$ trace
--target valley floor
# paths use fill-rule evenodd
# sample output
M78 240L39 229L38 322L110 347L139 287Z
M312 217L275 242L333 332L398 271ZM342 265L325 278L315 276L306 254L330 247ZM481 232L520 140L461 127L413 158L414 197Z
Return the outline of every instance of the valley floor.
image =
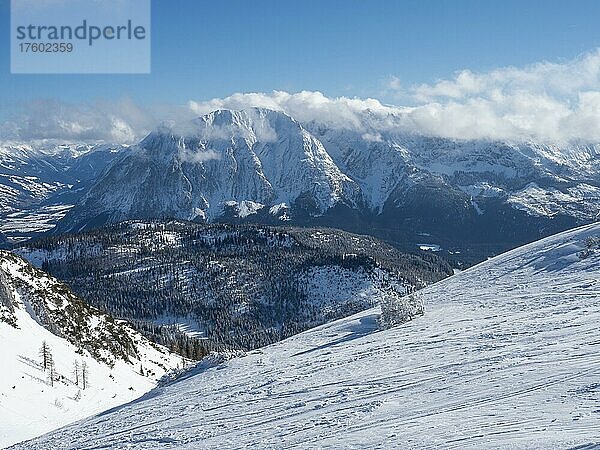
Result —
M462 272L423 291L426 315L389 331L377 330L377 308L318 328L215 367L198 367L195 372L138 400L16 447L25 449L140 448L568 448L600 442L600 251L595 249L583 256L587 238L600 235L600 225L591 225L525 246Z

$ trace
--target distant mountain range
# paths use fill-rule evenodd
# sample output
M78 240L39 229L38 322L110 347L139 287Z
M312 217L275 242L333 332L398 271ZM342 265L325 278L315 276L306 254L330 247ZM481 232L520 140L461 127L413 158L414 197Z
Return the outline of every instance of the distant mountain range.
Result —
M600 213L600 146L584 144L507 143L478 140L462 141L414 135L404 132L397 117L366 111L355 126L342 128L317 122L301 123L282 112L255 108L240 111L218 110L190 122L161 126L136 145L123 151L91 148L68 169L81 181L79 189L61 189L53 186L36 189L46 205L51 198L54 205L76 205L63 216L48 221L48 228L57 221L56 233L79 231L129 219L174 218L189 220L330 226L375 235L405 249L438 249L449 258L471 263L505 249L597 218ZM89 157L99 163L79 176ZM70 195L60 200L55 191Z
M52 229L56 223L79 199L124 146L117 145L95 144L64 144L47 141L24 143L0 143L0 247L3 243L3 236L18 241Z

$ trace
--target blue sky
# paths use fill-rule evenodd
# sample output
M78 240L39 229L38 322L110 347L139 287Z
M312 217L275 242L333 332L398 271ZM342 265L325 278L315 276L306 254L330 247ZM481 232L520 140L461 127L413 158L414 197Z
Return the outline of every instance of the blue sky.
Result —
M96 139L134 142L163 120L188 118L218 107L231 108L262 106L285 111L302 120L324 120L339 123L367 108L384 110L382 104L414 107L411 111L401 110L407 128L420 133L456 138L533 139L600 141L600 2L596 0L561 1L521 0L485 1L458 0L380 1L354 0L255 1L152 0L152 73L148 75L11 75L9 48L10 0L0 0L0 31L4 45L0 46L0 139ZM243 95L254 92L259 96Z
M382 88L392 75L408 86L450 77L455 71L466 68L477 72L505 66L519 66L539 61L569 59L599 46L598 19L600 15L600 1L494 1L358 1L354 0L254 1L154 0L153 4L152 75L9 75L8 45L2 45L0 61L0 95L5 109L32 98L57 98L64 101L75 102L128 97L138 102L179 102L225 96L235 92L268 91L276 89L289 91L318 90L332 96L387 97ZM0 27L3 42L8 40L9 0L1 0Z

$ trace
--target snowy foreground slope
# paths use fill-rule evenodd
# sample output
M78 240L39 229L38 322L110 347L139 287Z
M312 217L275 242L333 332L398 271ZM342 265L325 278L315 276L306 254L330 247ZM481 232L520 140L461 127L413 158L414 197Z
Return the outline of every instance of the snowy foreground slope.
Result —
M135 402L65 428L15 448L43 449L90 448L479 448L568 448L600 442L600 301L600 223L557 235L501 255L423 290L427 314L389 331L377 331L378 308L320 327L215 367L205 363L189 376L157 390Z
M0 382L0 448L44 433L82 418L130 401L149 391L165 373L182 363L181 358L151 343L128 326L85 304L60 282L31 266L22 259L8 252L0 251ZM45 342L54 365L51 370L48 356L45 370L40 349Z

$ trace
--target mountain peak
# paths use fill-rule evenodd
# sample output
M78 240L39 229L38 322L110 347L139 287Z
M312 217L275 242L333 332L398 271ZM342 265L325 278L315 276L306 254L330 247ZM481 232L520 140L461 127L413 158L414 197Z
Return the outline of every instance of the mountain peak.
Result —
M81 204L76 206L59 225L58 230L75 230L122 220L169 217L188 220L213 219L232 211L231 204L253 204L253 214L259 211L277 220L270 211L276 205L286 206L275 210L283 213L301 202L301 209L313 215L319 215L340 202L355 203L357 187L335 164L320 141L295 120L283 112L260 108L251 108L242 110L215 110L189 122L161 125L114 163L87 193Z

